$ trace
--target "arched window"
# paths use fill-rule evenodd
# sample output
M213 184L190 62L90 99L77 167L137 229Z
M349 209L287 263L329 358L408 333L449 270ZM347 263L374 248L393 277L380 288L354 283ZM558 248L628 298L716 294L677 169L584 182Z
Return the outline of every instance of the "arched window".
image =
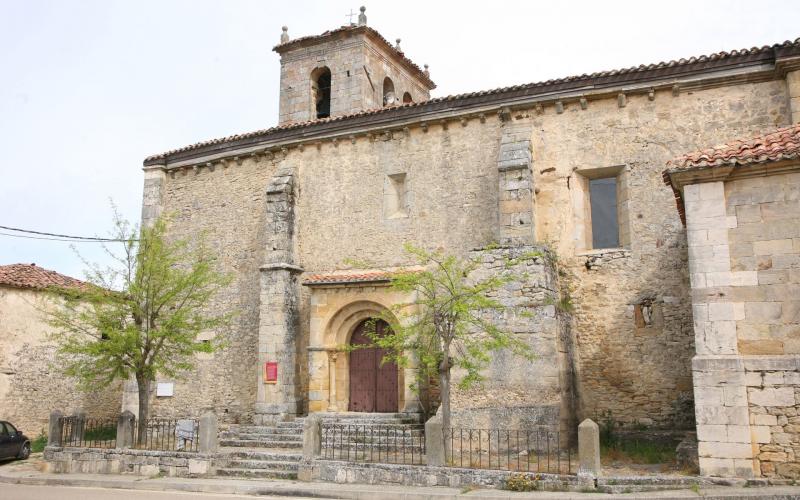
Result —
M322 67L314 70L311 75L311 82L312 102L314 115L317 119L330 117L331 93L331 73L328 67Z
M409 92L405 92L403 95L403 100L402 100L404 104L413 102L413 99L410 93Z
M389 77L385 77L383 84L383 106L389 106L397 104L397 99L395 95L395 91L393 82Z

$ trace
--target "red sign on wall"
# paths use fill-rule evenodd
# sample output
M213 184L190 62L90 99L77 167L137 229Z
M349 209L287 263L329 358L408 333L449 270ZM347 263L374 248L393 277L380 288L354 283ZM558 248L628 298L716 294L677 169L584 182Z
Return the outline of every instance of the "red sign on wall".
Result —
M278 362L266 362L264 368L264 383L275 384L277 383L278 375Z

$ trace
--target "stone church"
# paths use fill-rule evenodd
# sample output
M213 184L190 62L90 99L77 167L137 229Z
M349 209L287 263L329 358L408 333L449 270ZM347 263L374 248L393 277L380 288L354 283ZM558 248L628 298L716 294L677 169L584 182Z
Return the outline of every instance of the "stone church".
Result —
M697 282L707 263L689 250L696 233L685 226L711 205L691 185L702 180L689 168L670 180L667 162L688 152L800 122L800 41L432 99L433 76L369 25L363 8L358 22L317 35L291 39L286 27L274 49L281 59L279 123L272 128L201 142L144 159L143 225L163 213L171 214L174 237L193 238L203 233L218 257L219 270L234 275L232 284L215 298L214 308L238 313L231 329L205 334L225 336L229 347L198 359L196 372L174 383L174 392L153 398L153 414L179 415L211 408L227 423L268 423L314 412L421 412L421 400L411 388L415 373L350 351L348 345L364 342L363 324L412 299L391 289L388 271L416 265L403 249L405 243L481 261L481 276L497 272L508 258L539 255L516 263L526 282L502 289L497 296L509 309L495 320L535 348L538 357L530 362L502 352L493 356L484 386L454 392L455 420L474 427L544 425L568 430L578 418L609 419L624 425L674 429L695 427L696 371L721 356L775 355L798 359L800 336L797 317L737 343L735 322L698 323L697 308L716 299L702 296L730 283ZM705 470L741 471L740 459L755 460L750 457L706 455ZM728 328L728 351L696 349L696 337L705 340ZM705 228L703 253L723 251L708 234L731 223L724 218ZM730 254L721 266L765 266L767 261ZM783 243L784 256L800 253L800 233ZM798 288L797 266L787 261L794 274L773 278ZM709 195L715 204L725 179L711 177L718 191ZM708 167L685 159L678 167ZM135 393L128 391L123 404L135 403ZM709 440L717 444L731 441L727 435ZM781 345L762 342L778 334ZM724 435L728 421L716 425ZM783 182L797 186L797 176Z

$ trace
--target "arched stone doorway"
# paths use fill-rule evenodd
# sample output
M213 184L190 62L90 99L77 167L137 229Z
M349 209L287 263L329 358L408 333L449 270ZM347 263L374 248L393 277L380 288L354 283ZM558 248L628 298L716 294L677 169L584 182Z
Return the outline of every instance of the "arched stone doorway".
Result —
M359 323L353 332L350 341L350 345L356 348L350 353L349 374L349 398L348 411L363 412L398 412L398 369L395 362L381 362L387 353L385 349L374 347L360 347L373 345L373 341L369 334L382 336L388 333L389 326L385 321L378 319L368 319Z

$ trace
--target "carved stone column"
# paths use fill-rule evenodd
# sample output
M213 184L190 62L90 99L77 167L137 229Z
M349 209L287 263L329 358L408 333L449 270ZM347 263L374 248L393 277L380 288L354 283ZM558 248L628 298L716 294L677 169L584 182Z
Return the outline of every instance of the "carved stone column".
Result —
M293 190L293 174L290 168L281 168L274 176L267 187L266 212L266 242L265 263L261 268L261 285L258 342L258 385L255 420L257 424L269 424L292 418L302 411L302 398L300 394L298 366L296 360L296 344L299 332L297 274L303 270L294 264L293 247L294 217ZM263 374L264 366L267 361L279 363L277 383L271 384L265 383Z
M338 351L328 351L329 382L329 401L328 412L335 412L339 411L337 404L336 376L338 353Z

